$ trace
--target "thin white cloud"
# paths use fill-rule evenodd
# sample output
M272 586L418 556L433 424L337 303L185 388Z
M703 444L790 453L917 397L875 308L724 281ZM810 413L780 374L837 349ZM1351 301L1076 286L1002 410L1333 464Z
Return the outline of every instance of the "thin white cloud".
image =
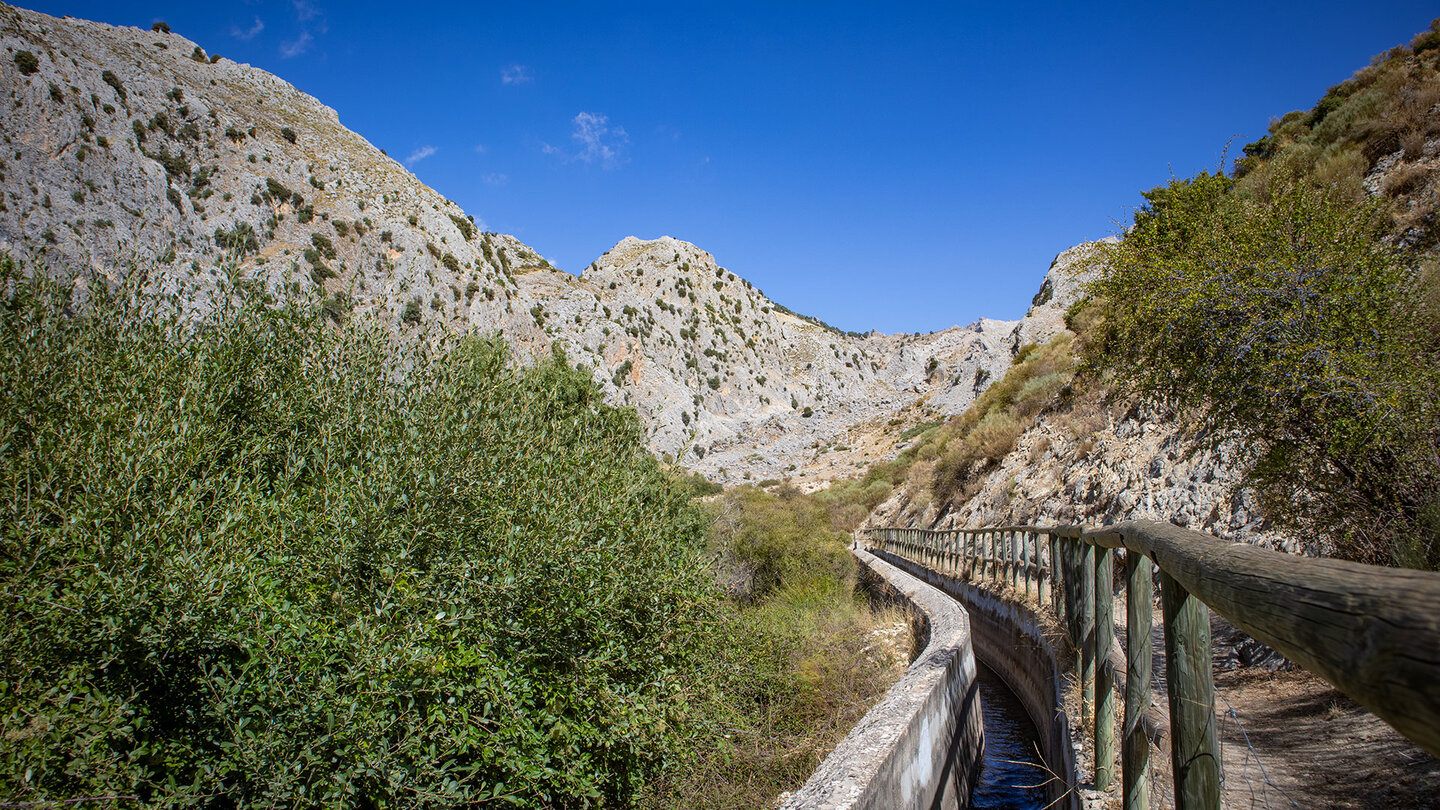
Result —
M571 137L578 145L578 150L572 152L546 142L541 143L541 153L559 157L566 161L580 161L592 165L597 163L606 169L612 169L624 162L621 152L628 143L628 135L623 127L610 125L607 115L581 111L572 120L573 127Z
M503 173L488 173L482 176L482 181L490 185L503 185L508 182L508 176Z
M425 145L415 149L403 163L408 167L416 163L435 154L439 150L434 145Z
M501 69L501 80L503 84L524 84L532 82L534 80L532 71L529 67L518 64L512 64Z
M231 32L232 36L243 41L248 41L252 39L263 31L265 26L262 20L258 16L254 18L254 23L249 29L243 30L232 25Z
M575 158L590 164L598 163L607 168L611 168L619 162L619 152L628 142L628 135L622 127L610 125L606 115L581 111L573 120L574 126L572 137L581 147Z
M476 144L474 147L474 151L478 154L483 154L487 151L485 146L482 144Z
M306 53L314 43L316 34L325 34L329 29L322 9L307 0L291 0L300 33L294 38L281 43L279 51L283 58L292 58Z
M282 42L279 49L280 53L283 58L292 58L301 55L307 51L313 42L313 36L307 31L301 31L299 35L293 40Z
M314 5L306 0L293 0L293 6L295 10L297 18L300 22L306 22L317 18L321 16L320 10Z

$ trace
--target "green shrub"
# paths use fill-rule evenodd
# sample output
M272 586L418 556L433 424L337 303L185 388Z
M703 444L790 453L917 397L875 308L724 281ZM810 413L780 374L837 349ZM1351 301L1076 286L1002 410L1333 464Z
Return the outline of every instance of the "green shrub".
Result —
M293 192L274 178L266 178L266 193L274 199L282 203L289 201L293 197Z
M127 92L123 85L116 75L112 71L106 70L102 72L102 81L111 87L122 101L126 100Z
M14 53L13 61L19 71L23 75L31 75L37 72L39 68L39 61L35 54L27 50L21 50Z
M251 224L247 222L238 222L228 231L217 228L213 234L217 245L241 258L245 256L259 251L259 243L258 238Z
M311 241L313 246L317 250L327 259L334 260L337 255L333 242L323 234L317 232L312 234Z
M208 60L204 51L201 47L197 45L192 52L191 59L198 62L207 62Z
M412 299L406 303L401 316L402 322L412 325L420 323L422 314L419 299Z
M467 241L473 240L476 234L476 229L473 222L464 217L455 215L448 216Z
M171 28L165 21L158 21L154 23L153 22L151 30L158 33L171 33Z
M1355 198L1273 171L1261 196L1232 191L1225 179L1203 174L1150 192L1131 232L1105 257L1105 272L1092 288L1107 310L1096 336L1085 343L1089 368L1111 374L1128 391L1180 411L1196 433L1237 437L1249 453L1246 484L1256 489L1268 516L1308 537L1330 541L1336 555L1378 564L1440 568L1440 476L1433 461L1440 452L1440 429L1432 394L1440 384L1440 331L1434 306L1436 283L1409 268L1412 261L1381 240L1388 225L1383 202Z
M500 343L472 338L398 357L384 334L355 327L323 328L317 314L242 307L200 324L148 317L92 284L90 304L70 315L69 286L33 284L7 263L0 333L0 501L4 506L0 584L9 604L0 616L0 790L10 801L59 806L98 796L133 796L138 806L455 806L499 801L522 807L624 806L642 784L679 756L693 722L695 683L716 602L698 553L704 519L646 451L634 412L611 409L585 374L556 361L517 371Z
M297 141L297 136L294 130L287 126L281 128L280 132L283 138L291 144L295 144Z

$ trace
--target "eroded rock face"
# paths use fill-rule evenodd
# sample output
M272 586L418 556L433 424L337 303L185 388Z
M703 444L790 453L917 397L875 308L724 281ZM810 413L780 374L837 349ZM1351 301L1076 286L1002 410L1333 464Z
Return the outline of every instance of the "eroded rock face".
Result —
M1246 492L1231 496L1240 478L1240 451L1231 443L1212 448L1184 441L1176 424L1139 408L1101 414L1094 424L1077 426L1063 417L1044 417L1021 437L1016 446L981 482L977 492L958 502L934 503L908 490L900 491L871 515L867 525L920 525L937 528L960 528L1021 524L1055 525L1075 523L1094 526L1135 519L1167 521L1232 540L1250 542L1294 552L1302 551L1297 540L1275 530L1260 514L1254 498Z
M509 236L492 233L339 121L336 112L267 72L223 59L212 63L200 46L178 34L112 26L0 6L1 75L11 95L0 131L4 137L0 249L54 274L119 281L140 274L147 290L201 314L242 288L262 289L274 297L322 300L333 315L377 320L405 340L498 330L523 362L563 346L571 363L588 365L612 402L635 405L651 435L651 448L722 482L806 475L808 482L854 473L895 451L889 423L902 410L911 421L959 413L1008 366L1015 347L1015 322L986 320L925 335L844 334L784 309L694 245L671 238L623 240L578 276L555 269L532 248ZM23 73L13 56L21 50L36 55L35 71Z

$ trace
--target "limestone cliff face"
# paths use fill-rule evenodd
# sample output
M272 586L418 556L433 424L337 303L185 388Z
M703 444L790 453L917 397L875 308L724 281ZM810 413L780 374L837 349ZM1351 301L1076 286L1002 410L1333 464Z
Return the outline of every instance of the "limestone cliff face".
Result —
M910 421L961 412L1009 364L1016 340L1013 322L987 320L926 335L844 334L779 306L701 249L676 239L624 239L578 276L552 268L534 249L509 236L482 232L463 211L341 123L333 110L267 72L223 59L212 62L200 46L178 34L119 27L0 6L0 78L9 94L0 159L0 249L56 275L120 280L139 273L149 290L203 313L241 288L262 289L274 298L320 300L335 317L363 317L384 323L401 339L434 339L445 334L500 331L522 361L562 345L573 363L589 365L613 402L635 406L649 429L653 449L723 482L807 474L810 481L854 472L894 451L887 425L902 410ZM21 50L35 55L33 70L15 60Z

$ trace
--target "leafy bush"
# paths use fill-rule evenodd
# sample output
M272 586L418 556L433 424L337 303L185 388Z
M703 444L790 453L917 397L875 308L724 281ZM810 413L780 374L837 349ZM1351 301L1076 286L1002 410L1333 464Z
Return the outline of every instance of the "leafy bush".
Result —
M102 81L111 87L123 102L127 98L127 92L123 85L116 75L112 71L106 70L102 72Z
M295 132L292 128L285 126L280 131L283 138L291 144L295 144L297 141L297 136Z
M464 217L455 215L448 216L467 241L473 240L476 234L476 229L474 223Z
M491 802L534 807L619 806L676 755L688 732L699 654L714 612L714 591L696 554L704 519L643 449L643 433L634 413L608 407L588 377L557 359L525 372L513 368L501 343L473 338L399 357L383 334L356 327L324 328L316 314L242 307L197 324L151 315L90 285L90 301L72 316L69 287L32 282L6 262L0 337L0 503L4 503L0 572L8 607L0 615L0 792L15 802L56 805L96 796L133 796L142 805L445 806Z
M171 33L171 28L165 21L158 21L152 24L152 31L159 33Z
M239 257L243 257L259 251L259 242L252 225L247 222L238 222L228 231L217 228L214 237L217 245Z
M1360 200L1277 170L1259 195L1233 191L1225 178L1205 174L1151 191L1128 236L1104 258L1106 270L1092 288L1106 307L1097 335L1085 348L1088 367L1108 372L1126 389L1183 412L1197 430L1212 436L1238 436L1251 454L1247 484L1257 489L1268 514L1309 537L1330 541L1337 556L1381 564L1440 568L1440 476L1433 461L1440 452L1440 420L1433 395L1440 383L1440 338L1435 309L1436 283L1409 268L1409 259L1381 240L1388 226L1383 202Z
M22 50L14 52L13 61L19 71L23 75L31 75L37 72L39 68L39 63L38 58L34 53L27 50Z
M269 195L276 200L283 203L288 201L293 197L293 192L274 178L266 178L266 190Z
M332 260L336 258L337 252L333 243L328 237L318 232L314 232L311 237L311 242L315 249L319 251L324 258Z
M884 693L908 659L908 637L895 647L900 660L887 659L877 631L890 631L909 622L902 613L874 610L855 590L855 568L847 532L834 526L831 504L783 485L775 494L749 487L729 491L711 506L716 516L711 542L738 599L709 658L710 681L719 687L696 706L709 720L683 765L653 783L646 792L643 807L687 808L771 807L778 792L797 789L850 728Z

